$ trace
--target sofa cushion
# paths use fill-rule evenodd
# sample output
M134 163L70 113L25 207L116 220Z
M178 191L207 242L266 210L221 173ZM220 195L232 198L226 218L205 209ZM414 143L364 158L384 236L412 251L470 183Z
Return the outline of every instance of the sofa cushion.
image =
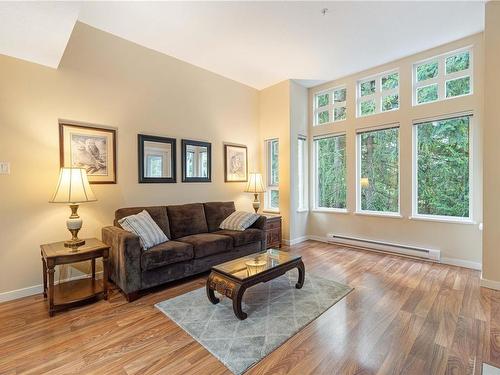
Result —
M221 223L219 228L225 230L230 230L243 231L251 226L260 216L260 214L241 211L235 211Z
M209 203L204 203L204 207L206 219L208 226L208 231L213 232L219 229L219 227L223 220L224 220L234 212L235 212L235 207L234 202L207 202Z
M138 236L139 236L140 242L144 250L148 249L169 240L168 238L146 210L134 215L127 216L117 221L124 230L131 232Z
M122 208L115 211L115 216L114 225L120 227L118 220L128 216L135 215L145 210L147 211L156 223L168 238L171 238L168 216L167 215L167 211L165 206L152 206L150 207L138 207Z
M199 203L193 203L195 204L177 205L167 206L167 210L170 226L171 239L174 239L191 235L208 232L208 229L203 204Z
M233 241L231 237L223 235L219 235L211 233L202 233L181 237L176 240L184 242L191 244L194 250L194 258L200 258L224 252L231 250L233 246Z
M193 246L189 243L174 241L169 241L153 247L142 253L141 258L142 270L150 270L171 264L192 259L194 258Z
M233 239L233 247L237 247L252 243L257 242L262 240L264 235L262 230L253 228L249 228L244 231L224 230L220 230L213 233L214 234L228 236Z

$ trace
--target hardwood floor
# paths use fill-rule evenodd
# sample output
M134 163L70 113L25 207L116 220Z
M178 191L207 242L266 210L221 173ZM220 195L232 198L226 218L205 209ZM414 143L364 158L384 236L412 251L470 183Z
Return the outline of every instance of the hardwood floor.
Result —
M250 370L246 374L381 374L480 374L482 361L498 366L500 362L500 292L479 287L479 272L472 270L308 241L290 248L291 252L302 254L307 272L348 284L355 290ZM155 303L204 286L206 275L161 288L132 303L127 303L121 293L115 289L111 292L110 301L101 301L49 317L42 295L0 304L0 374L231 374L226 368L191 337L154 307Z

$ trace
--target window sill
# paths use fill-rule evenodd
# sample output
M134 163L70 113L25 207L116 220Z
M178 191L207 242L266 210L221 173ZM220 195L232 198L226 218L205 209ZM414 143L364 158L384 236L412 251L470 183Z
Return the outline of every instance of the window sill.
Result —
M355 215L368 216L382 217L389 218L402 219L403 217L401 214L397 213L386 212L366 211L357 211L354 213Z
M316 208L312 210L312 212L319 213L326 213L343 214L351 214L349 213L351 212L346 209L325 208L324 208Z
M414 216L410 216L409 219L412 220L427 221L444 223L455 224L475 225L478 223L470 219L463 219L450 217L434 216L416 215Z
M296 212L298 213L302 213L307 212L310 210L308 209L297 209Z

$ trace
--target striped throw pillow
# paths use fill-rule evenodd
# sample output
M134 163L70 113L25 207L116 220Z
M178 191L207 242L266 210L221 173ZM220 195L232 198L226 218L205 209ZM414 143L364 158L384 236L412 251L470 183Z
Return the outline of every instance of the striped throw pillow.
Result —
M124 230L131 232L137 235L144 250L146 250L159 244L168 241L168 238L146 210L143 211L135 215L131 215L118 220L118 222Z
M259 214L240 211L235 211L229 216L221 223L219 228L222 229L230 230L243 231L252 225L260 216Z

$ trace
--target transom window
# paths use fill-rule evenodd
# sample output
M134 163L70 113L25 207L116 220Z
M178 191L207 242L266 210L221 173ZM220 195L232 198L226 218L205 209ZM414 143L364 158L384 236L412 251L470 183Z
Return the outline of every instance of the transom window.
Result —
M433 102L440 100L472 94L472 50L466 49L431 58L425 61L414 64L413 69L414 105L418 105Z
M314 125L319 125L346 120L346 99L347 91L345 87L338 87L333 89L316 94L314 98Z
M371 115L382 112L390 111L399 109L399 71L393 71L391 72L385 73L358 81L357 108L358 117L361 117Z
M455 220L469 220L471 216L471 203L470 190L471 174L470 149L470 129L471 115L461 116L439 120L416 123L414 127L415 152L414 163L415 177L413 215L438 218L451 218Z

